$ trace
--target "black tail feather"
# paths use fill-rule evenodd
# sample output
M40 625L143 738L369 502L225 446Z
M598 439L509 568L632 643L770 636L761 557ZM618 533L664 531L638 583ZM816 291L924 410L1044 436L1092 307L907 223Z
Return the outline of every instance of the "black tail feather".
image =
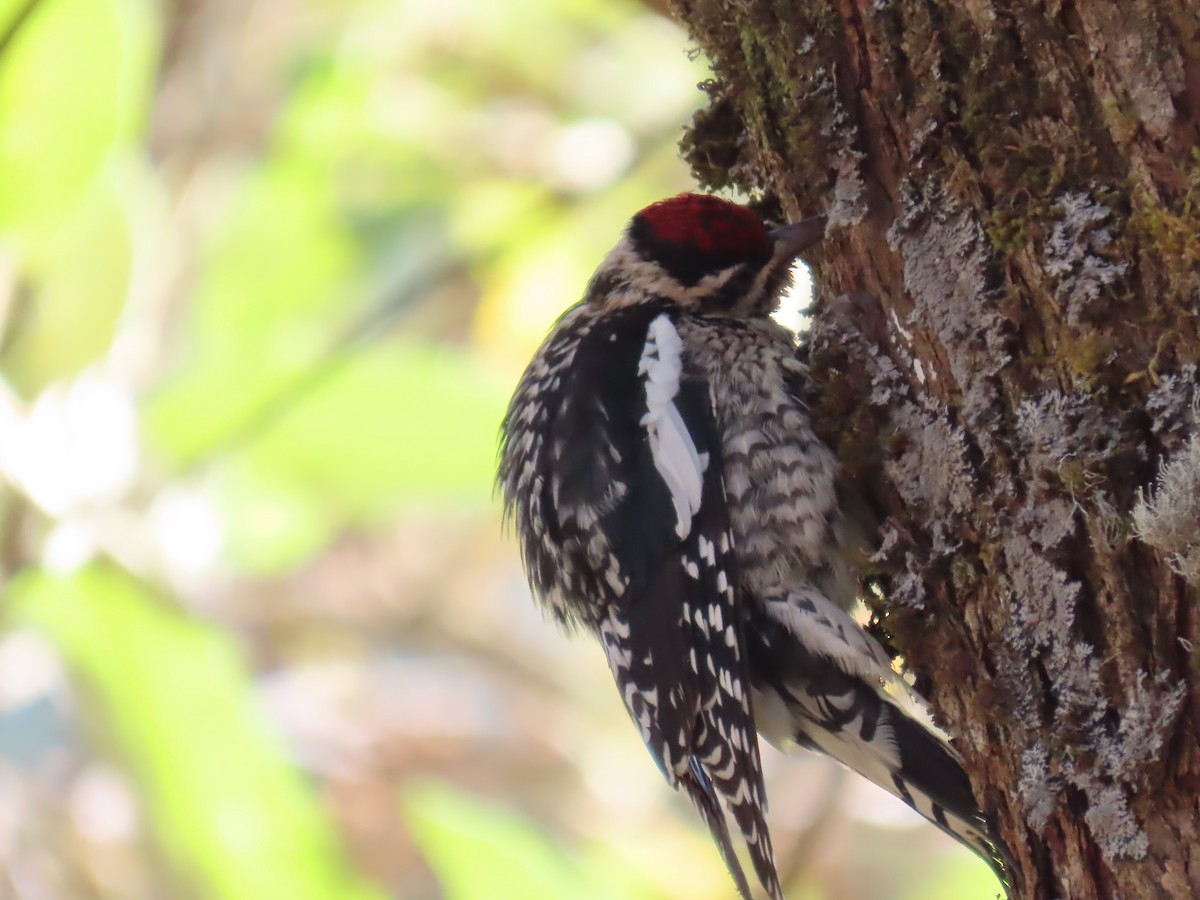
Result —
M941 739L894 705L891 711L890 722L900 755L901 766L894 778L895 788L905 802L951 836L983 858L1006 888L1011 887L1006 872L1013 865L1007 850L993 835L993 831L975 797L968 777L959 759Z
M689 771L680 777L679 781L686 791L708 828L719 849L726 866L737 887L738 893L743 900L751 900L750 887L733 846L724 813L709 781L697 759L693 756Z

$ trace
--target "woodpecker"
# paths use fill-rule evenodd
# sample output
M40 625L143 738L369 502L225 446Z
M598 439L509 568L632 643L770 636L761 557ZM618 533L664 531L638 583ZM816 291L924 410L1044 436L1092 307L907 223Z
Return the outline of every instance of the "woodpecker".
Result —
M860 590L852 552L870 536L840 500L836 459L814 434L802 399L807 369L797 358L795 336L771 320L798 255L824 237L824 218L769 228L753 210L716 197L689 192L638 211L592 277L582 300L562 314L520 379L502 425L498 482L534 594L557 621L598 638L628 713L669 784L687 794L713 836L742 898L751 897L724 811L741 835L760 883L773 900L783 898L769 835L758 735L783 748L796 745L826 753L892 793L987 860L1002 878L1002 866L958 756L946 740L905 712L886 691L899 682L886 652L848 613Z

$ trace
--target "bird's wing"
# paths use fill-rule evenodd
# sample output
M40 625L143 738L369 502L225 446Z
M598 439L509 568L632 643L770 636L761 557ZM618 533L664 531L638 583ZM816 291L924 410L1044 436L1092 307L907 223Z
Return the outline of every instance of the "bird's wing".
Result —
M749 896L717 799L723 800L746 841L758 875L772 896L780 896L764 814L765 796L752 709L742 610L721 462L721 447L708 383L689 368L671 313L651 307L605 317L578 343L549 434L545 489L551 493L557 539L591 560L574 575L584 596L606 595L610 600L592 626L599 634L618 689L647 746L670 783L687 791L709 826L743 895Z

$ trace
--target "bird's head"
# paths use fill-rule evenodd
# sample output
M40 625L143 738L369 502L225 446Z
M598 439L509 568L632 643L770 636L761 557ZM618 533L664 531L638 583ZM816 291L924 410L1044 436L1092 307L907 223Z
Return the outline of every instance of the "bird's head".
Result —
M621 239L598 268L587 294L590 304L614 308L654 299L666 299L695 312L739 316L768 315L774 311L788 282L791 265L801 252L818 242L824 236L825 218L819 217L776 228L768 228L757 214L747 207L710 195L684 193L647 206L632 218Z

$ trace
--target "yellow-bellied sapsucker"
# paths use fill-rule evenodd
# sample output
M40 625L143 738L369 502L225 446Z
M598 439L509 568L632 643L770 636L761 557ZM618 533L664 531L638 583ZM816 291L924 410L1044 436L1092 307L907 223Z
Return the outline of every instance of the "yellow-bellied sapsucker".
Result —
M756 732L779 746L796 744L824 752L885 788L1001 869L957 753L940 737L900 709L883 688L896 680L886 651L847 614L859 588L845 545L863 530L839 504L835 458L814 434L800 396L807 369L796 359L794 337L771 320L798 254L824 236L824 220L812 219L770 230L752 210L712 196L683 194L639 211L593 277L582 301L564 312L519 382L503 425L499 481L533 590L561 623L582 627L600 640L625 705L669 783L687 792L711 831L743 897L750 892L731 843L723 802L745 841L759 879L773 899L782 897L764 814L766 803Z

